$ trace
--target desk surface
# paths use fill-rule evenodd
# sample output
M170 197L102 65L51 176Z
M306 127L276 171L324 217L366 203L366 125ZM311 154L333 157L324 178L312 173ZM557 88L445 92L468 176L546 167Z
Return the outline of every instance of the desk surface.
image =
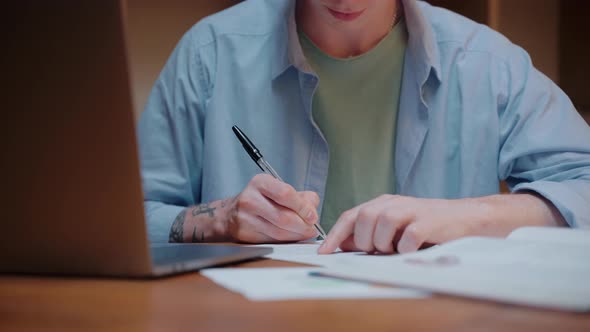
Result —
M196 272L158 280L142 281L4 276L0 277L0 331L50 329L58 331L71 330L93 331L98 330L121 331L158 330L239 331L408 331L412 330L433 331L590 331L590 314L565 313L442 296L425 299L395 300L338 300L267 302L252 302L215 284ZM266 260L258 260L238 265L245 267L295 266L298 264Z

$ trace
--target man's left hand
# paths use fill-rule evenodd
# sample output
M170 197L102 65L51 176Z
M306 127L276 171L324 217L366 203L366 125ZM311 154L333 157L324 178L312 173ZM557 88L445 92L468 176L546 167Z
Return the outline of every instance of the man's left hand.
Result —
M403 253L416 251L424 245L442 243L469 235L492 236L506 236L515 228L534 225L548 226L565 224L562 217L550 203L535 194L523 193L525 194L497 195L479 198L470 198L450 200L418 198L394 195L384 195L344 212L333 227L318 252L322 254L332 253L339 247L345 251L363 251L369 253L378 252L388 254L396 252Z

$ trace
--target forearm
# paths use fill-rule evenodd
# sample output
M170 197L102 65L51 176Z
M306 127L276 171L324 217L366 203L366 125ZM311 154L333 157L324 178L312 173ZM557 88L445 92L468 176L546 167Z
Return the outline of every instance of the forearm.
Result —
M231 203L234 198L228 198L230 199L220 200L188 207L178 214L171 227L169 237L169 242L213 242L230 241L226 227L227 221L231 216Z
M566 226L567 224L562 216L552 203L540 196L532 192L526 193L495 195L472 199L475 205L479 207L478 217L474 221L473 235L496 236L505 236L515 229L520 227L531 226Z

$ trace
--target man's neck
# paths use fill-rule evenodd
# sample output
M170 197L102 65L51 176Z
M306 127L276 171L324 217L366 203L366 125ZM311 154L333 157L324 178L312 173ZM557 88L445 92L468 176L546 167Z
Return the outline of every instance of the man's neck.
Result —
M308 0L297 0L296 17L297 23L300 29L324 52L334 57L340 58L344 58L361 55L367 52L377 45L391 30L395 14L398 9L398 2L394 0L383 1L381 0L376 2L379 8L369 8L356 20L352 22L340 22L328 21L324 15Z

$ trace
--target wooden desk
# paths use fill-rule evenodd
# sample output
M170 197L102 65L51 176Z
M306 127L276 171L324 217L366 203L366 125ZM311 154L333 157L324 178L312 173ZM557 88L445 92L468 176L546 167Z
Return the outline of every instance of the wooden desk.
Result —
M69 278L0 276L0 331L46 330L67 331L72 330L95 331L99 330L120 331L174 331L187 330L224 332L233 331L397 331L590 331L590 315L555 312L444 296L436 296L430 299L394 300L338 300L267 302L250 302L239 295L228 291L196 273L192 273L174 277L149 281L140 281ZM258 260L238 265L248 267L293 266L297 264L265 260Z

